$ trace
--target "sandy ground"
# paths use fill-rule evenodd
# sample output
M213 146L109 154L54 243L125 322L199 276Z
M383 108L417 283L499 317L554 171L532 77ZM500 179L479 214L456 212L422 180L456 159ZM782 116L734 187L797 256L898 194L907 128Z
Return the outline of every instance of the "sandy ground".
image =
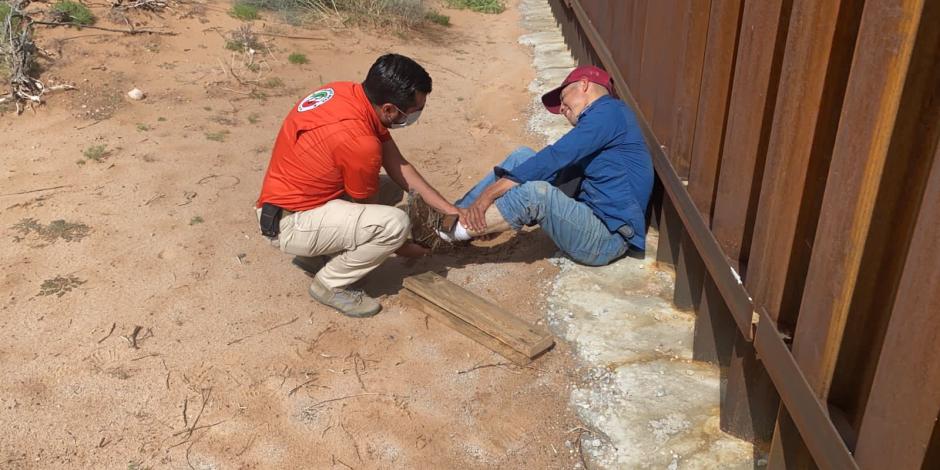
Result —
M537 323L555 267L544 260L555 250L539 231L412 263L394 257L369 277L364 289L382 298L384 313L368 321L346 319L306 297L307 276L260 239L252 211L275 134L289 107L312 88L331 80L360 80L376 57L389 50L410 55L428 67L435 87L419 125L392 133L404 152L445 195L455 198L514 146L540 144L523 130L531 72L529 51L517 43L520 16L514 7L497 17L447 10L454 26L421 34L292 28L267 17L253 23L255 31L324 38L310 41L264 36L268 49L255 55L258 72L246 69L245 58L225 49L223 35L242 24L226 15L226 2L184 5L161 16L134 14L137 26L172 30L177 36L130 36L86 30L39 29L39 45L57 56L44 64L44 80L75 83L79 90L49 95L47 105L18 117L8 112L0 117L0 332L0 468L572 468L580 459L570 448L580 423L565 406L575 374L569 349L562 343L527 369L505 366L501 358L419 313L401 307L397 298L403 275L433 270ZM290 52L305 52L311 63L300 66L286 62ZM129 101L124 94L136 86L148 94L142 102Z

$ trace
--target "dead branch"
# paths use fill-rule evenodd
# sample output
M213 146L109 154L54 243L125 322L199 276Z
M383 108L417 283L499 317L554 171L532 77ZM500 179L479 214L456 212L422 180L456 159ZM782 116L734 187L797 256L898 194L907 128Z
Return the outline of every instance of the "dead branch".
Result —
M189 439L197 428L197 425L202 415L211 394L212 388L210 387L202 392L202 402L201 407L197 415L192 424L189 428L179 432L173 434L174 437L182 434L186 434L186 439ZM214 424L209 426L214 426Z
M239 185L241 180L237 177L232 175L226 175L210 174L210 175L203 177L195 183L201 185L213 179L218 178L230 178L234 180L234 183L225 188L233 188L238 185Z
M328 403L359 397L365 396L384 395L380 393L369 392L371 393L364 393L346 396L325 400L312 405L307 408L315 408Z
M315 375L314 377L306 381L295 387L288 392L288 397L292 396L295 393L302 388L312 383L317 380L317 376Z
M510 363L502 362L497 363L485 364L475 366L468 369L458 371L457 374L464 374L484 368L495 367L505 368L505 367L510 365Z
M351 470L355 470L353 469L355 468L347 464L340 459L335 457L335 455L331 455L332 463L333 461L332 465L335 466L337 462L338 463Z
M249 447L253 444L257 435L252 435L247 444L237 453L236 452L236 457L239 457L247 451Z
M308 351L312 352L314 348L319 342L324 335L335 330L335 323L330 323L319 333L317 335L312 342L309 343Z
M347 429L341 420L340 425L341 429L346 433L353 445L357 458L361 465L362 460L358 444L356 440L354 435Z
M153 353L149 354L131 359L132 362L152 357L159 357L160 355L156 353Z
M14 0L9 2L10 10L9 15L2 19L0 26L0 55L10 73L10 92L0 96L0 103L11 101L16 103L17 114L21 114L26 107L31 107L42 102L42 96L46 93L53 91L75 89L70 85L64 84L48 87L43 84L40 80L30 75L33 69L34 61L37 55L50 55L37 47L33 39L33 26L36 22L24 10L30 0Z
M143 34L150 34L171 36L175 36L179 33L174 32L145 29L121 29L101 27L70 22L53 22L33 20L30 23L47 26L75 26L81 29L91 29L119 33L134 35Z
M125 11L135 9L156 12L160 12L167 8L168 4L167 0L135 0L125 4L123 0L112 0L111 10Z
M76 128L76 130L82 130L91 127L100 123L104 121L101 120L97 120L89 124L82 126Z
M184 428L188 428L188 417L187 413L188 409L188 397L184 397L184 403L183 407L182 414L184 421Z
M71 187L71 185L60 185L58 186L48 187L36 189L20 191L16 192L0 194L0 197L4 197L11 196L27 194L31 193L47 191L64 188Z
M358 353L353 356L354 367L354 371L358 382L360 386L363 391L368 391L361 377L360 370L359 370L361 358ZM365 368L365 364L362 360L363 366L363 371Z
M289 325L297 321L300 317L294 317L293 319L273 326L262 331L245 336L229 342L227 344L228 346L239 343L247 339L270 332L271 331L278 328Z
M24 102L30 104L41 103L41 97L45 90L42 82L28 75L33 66L33 61L38 50L32 38L32 21L23 10L28 4L28 0L15 0L9 3L11 9L9 14L0 26L0 39L4 40L0 48L0 54L3 58L10 72L10 91L7 96L0 98L0 103L10 100L16 102L17 114L22 114Z
M292 39L301 40L326 41L328 40L328 38L322 37L300 36L286 35L272 33L262 32L256 32L255 34L264 36L273 37Z
M144 328L140 326L135 326L131 334L127 336L122 336L129 344L133 349L139 349L138 343L138 339L144 339L137 337Z

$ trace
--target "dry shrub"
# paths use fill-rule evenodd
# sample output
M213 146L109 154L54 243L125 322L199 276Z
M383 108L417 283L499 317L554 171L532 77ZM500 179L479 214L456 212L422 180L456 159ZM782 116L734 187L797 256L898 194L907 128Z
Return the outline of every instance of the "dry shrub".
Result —
M415 28L427 22L427 9L422 0L244 0L240 3L254 5L261 9L277 12L290 23L297 24L312 21L324 21L339 26L358 26L378 28L390 28L400 30Z

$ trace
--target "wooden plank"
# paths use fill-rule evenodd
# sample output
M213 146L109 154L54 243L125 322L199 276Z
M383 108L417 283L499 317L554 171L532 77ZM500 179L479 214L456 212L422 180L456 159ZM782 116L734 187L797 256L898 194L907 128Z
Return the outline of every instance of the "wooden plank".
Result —
M715 195L721 155L721 151L727 120L726 112L730 95L742 8L742 0L712 0L705 52L702 86L697 109L694 137L691 152L688 192L705 219L710 222Z
M418 295L404 288L399 295L402 304L426 314L483 346L497 353L519 366L524 366L530 363L531 359L525 355L513 349L504 343L485 333L471 324L426 300Z
M937 148L920 211L888 329L858 440L856 455L861 468L937 468L923 466L926 454L936 442L931 443L940 413L940 347L940 263L940 184L940 142L933 141Z
M748 253L764 161L776 97L779 70L789 17L790 0L766 0L745 3L743 14L723 148L717 195L713 212L712 227L715 235L735 269L741 274Z
M674 88L673 128L672 147L669 152L680 178L688 179L690 171L691 153L697 120L699 99L702 88L702 80L708 31L711 0L687 0L679 3L681 10L677 12L683 15L682 22L685 26L682 30L686 33L679 43L677 53L680 60L678 64L677 84Z
M553 336L536 329L522 320L506 312L499 307L434 273L429 272L404 278L404 286L428 301L447 311L530 358L535 356L546 350L554 344Z

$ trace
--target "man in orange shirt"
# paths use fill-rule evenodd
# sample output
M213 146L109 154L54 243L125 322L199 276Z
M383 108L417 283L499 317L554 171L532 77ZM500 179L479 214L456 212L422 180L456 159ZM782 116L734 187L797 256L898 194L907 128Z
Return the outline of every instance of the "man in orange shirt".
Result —
M423 109L433 81L426 71L409 57L389 53L380 57L371 67L363 83L337 82L326 84L296 104L286 118L278 135L257 204L257 211L263 234L284 253L302 257L333 255L316 274L307 292L315 299L351 317L367 317L378 313L382 306L374 299L346 288L379 265L396 250L415 250L405 245L410 226L408 216L401 209L373 203L379 189L379 169L383 166L391 180L406 191L415 191L428 204L443 213L456 214L461 212L441 196L402 155L387 129L404 127L416 123Z

